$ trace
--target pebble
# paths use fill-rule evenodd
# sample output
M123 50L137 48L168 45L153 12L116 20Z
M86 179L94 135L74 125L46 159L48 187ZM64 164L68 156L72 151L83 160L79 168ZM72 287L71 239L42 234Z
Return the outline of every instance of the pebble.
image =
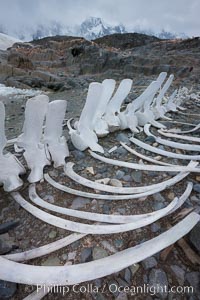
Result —
M168 196L169 200L173 200L175 196L175 194L173 192L169 192Z
M116 140L120 142L120 141L127 144L128 145L132 144L131 143L127 135L126 134L122 132L123 133L119 133L116 137Z
M124 242L123 241L122 239L116 239L115 241L114 239L114 244L116 248L121 248L122 247Z
M6 222L2 224L0 224L0 234L3 234L16 227L20 224L19 220L15 220L17 221L12 221Z
M122 146L118 147L118 148L115 152L119 158L120 155L121 156L126 156L128 153L128 151L124 148Z
M138 265L140 264L134 264L130 266L129 267L130 271L131 269L132 277L133 277L137 271L138 271L140 266Z
M53 204L55 201L53 196L51 195L45 195L43 198L43 200L48 202L49 203Z
M186 279L193 288L194 286L195 291L193 292L197 292L196 293L200 291L200 272L191 272L186 274Z
M156 141L155 137L151 136L149 136L145 138L144 142L147 143L152 143L156 142Z
M152 256L153 257L149 257L142 261L142 265L145 270L151 269L152 268L156 266L157 264L157 263L156 259Z
M8 253L12 250L12 246L7 244L1 240L0 241L0 255L2 255Z
M90 200L85 198L80 197L76 197L73 201L71 207L69 208L73 209L77 209L85 207L86 204L90 203Z
M113 280L109 282L108 281L109 292L116 297L117 297L119 293L118 290L119 285L118 285L117 281Z
M119 300L128 300L127 293L125 292L120 292L119 295L114 299Z
M55 230L52 230L49 234L49 238L52 239L54 239L56 237L57 233Z
M125 273L124 277L125 281L129 284L131 283L132 275L131 270L128 268L125 269Z
M198 184L194 184L193 189L194 191L200 193L200 184L196 183Z
M108 241L104 240L105 241L101 241L102 246L108 250L112 253L116 253L118 251L112 246L114 245L111 245Z
M77 252L78 251L72 251L74 252L69 252L68 255L68 260L74 260L76 256Z
M92 259L92 248L84 248L81 252L81 261L82 263L91 261Z
M176 265L172 265L171 268L173 272L176 276L178 283L182 286L183 286L185 279L185 271L183 269Z
M158 232L158 230L159 232L161 228L159 224L157 223L153 223L151 226L151 231L154 233Z
M189 237L190 241L192 244L197 250L200 254L200 223L199 221L195 227L194 226L190 233Z
M153 199L156 201L161 202L165 202L165 198L159 193L156 193L152 195Z
M57 266L61 265L60 261L58 257L50 257L46 259L42 264L42 266Z
M122 187L123 186L121 182L122 181L120 181L117 179L110 179L109 183L111 186L118 187Z
M1 280L0 281L0 298L1 300L8 299L14 299L13 297L17 290L17 284L15 283L5 281Z
M149 275L149 283L150 287L153 287L157 293L162 298L160 299L165 299L167 297L167 293L163 292L162 294L162 289L164 292L167 286L168 289L168 281L166 273L161 269L152 269ZM156 289L158 288L158 291ZM157 287L161 287L159 288ZM163 290L162 288L163 286Z
M82 152L78 150L75 150L71 152L76 160L82 159L85 158L85 154Z
M196 176L196 181L200 182L200 176Z
M158 202L154 203L153 202L153 207L155 210L159 210L165 207L164 203Z
M131 176L134 182L139 183L143 182L142 181L142 173L139 169L138 171L133 171L131 174Z
M94 249L93 247L92 254L93 260L95 260L103 258L108 256L108 254L106 250L100 247L95 247Z
M66 261L68 259L68 255L67 254L63 254L62 257L62 259Z
M123 180L127 182L131 182L133 180L131 176L129 175L125 175L123 178Z
M116 177L118 180L122 179L125 174L126 173L120 170L117 170L116 175Z

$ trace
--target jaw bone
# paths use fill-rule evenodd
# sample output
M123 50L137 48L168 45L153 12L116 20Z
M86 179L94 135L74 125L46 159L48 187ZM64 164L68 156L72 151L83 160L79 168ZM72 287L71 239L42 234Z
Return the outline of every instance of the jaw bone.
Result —
M6 259L0 256L0 265L1 263L0 278L3 280L24 284L37 285L50 285L58 284L59 286L64 285L71 285L103 277L119 271L131 265L139 262L173 244L189 232L200 220L200 216L196 213L190 213L190 214L173 227L156 237L132 248L129 248L107 257L87 263L61 267L57 266L35 266L17 263ZM106 264L110 268L105 268Z
M37 182L43 178L43 169L45 165L50 165L50 157L45 145L41 143L42 133L45 116L47 112L49 99L46 95L40 95L35 97L28 100L26 104L25 115L25 119L23 129L23 133L18 137L17 142L17 146L22 148L25 150L24 154L27 164L31 171L31 172L28 178L29 182Z
M105 115L102 118L107 122L109 129L110 132L116 131L116 130L120 129L120 117L119 119L120 109L122 104L125 99L128 95L131 89L132 85L132 80L130 79L125 79L121 81L119 86L113 97L110 100L107 107Z
M20 174L24 174L25 173L25 169L24 168L14 155L10 154L12 153L3 154L3 151L6 145L7 141L5 134L5 109L4 105L1 101L0 104L0 171L1 169L0 176L0 184L3 185L4 190L8 192L15 190L22 186L23 184L22 180L19 177Z
M48 108L46 118L46 124L44 132L43 141L44 144L47 145L48 151L50 152L51 158L54 163L54 168L65 165L65 157L69 156L69 152L65 137L63 136L62 135L62 126L65 115L67 105L67 101L63 100L54 100L48 104Z
M88 147L94 151L98 151L99 152L104 153L104 151L102 147L98 144L98 140L97 136L94 131L94 126L96 114L96 109L98 106L98 102L102 95L103 89L103 88L102 84L96 82L92 82L89 86L86 102L78 122L76 125L76 129L73 129L70 124L70 119L67 123L72 142L75 147L81 151L83 151L88 148Z

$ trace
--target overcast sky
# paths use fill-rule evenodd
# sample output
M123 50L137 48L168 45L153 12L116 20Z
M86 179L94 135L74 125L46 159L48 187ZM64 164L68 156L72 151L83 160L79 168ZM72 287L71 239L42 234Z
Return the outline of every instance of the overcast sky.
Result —
M9 34L22 30L22 28L34 28L39 24L47 24L51 21L57 21L67 25L79 24L89 16L101 17L106 22L114 25L120 23L133 28L138 26L142 29L149 29L158 32L164 29L173 32L183 32L189 36L200 36L200 19L199 15L200 9L200 0L0 0L0 24L7 28Z

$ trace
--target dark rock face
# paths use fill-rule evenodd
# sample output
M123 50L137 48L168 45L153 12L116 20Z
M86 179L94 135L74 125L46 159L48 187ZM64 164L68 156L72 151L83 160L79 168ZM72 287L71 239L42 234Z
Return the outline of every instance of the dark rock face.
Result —
M192 244L200 254L200 221L192 230L190 233L189 237Z
M111 47L118 48L122 50L130 49L136 47L142 46L147 44L159 41L160 39L157 38L153 36L149 36L144 34L134 33L127 33L121 34L115 33L117 34L113 34L102 37L94 40L94 42L100 45Z

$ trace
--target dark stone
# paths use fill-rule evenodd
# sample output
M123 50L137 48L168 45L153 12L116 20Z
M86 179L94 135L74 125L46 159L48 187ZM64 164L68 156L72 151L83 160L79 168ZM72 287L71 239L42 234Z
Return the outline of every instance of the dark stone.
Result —
M132 276L131 272L129 268L127 268L126 267L125 272L124 278L129 285L131 282Z
M128 137L125 133L120 133L116 136L116 140L120 142L126 143L128 145L132 144L131 143Z
M159 224L155 223L154 222L151 226L151 231L154 233L158 232L160 229L161 228Z
M189 237L192 244L197 250L198 251L200 252L200 222L198 222L198 223L191 231Z
M81 261L82 263L91 261L92 259L92 248L84 248L81 252Z
M82 159L85 158L85 154L82 152L78 150L74 150L73 152L72 150L72 153L76 160Z
M0 225L0 234L3 234L16 227L20 224L19 220L14 220L16 221L11 221L1 224Z
M146 258L143 262L142 260L142 265L146 271L147 270L150 269L156 266L157 264L157 262L155 258L153 257L150 257Z
M12 246L5 243L1 240L0 241L0 255L2 255L10 252L13 248Z
M200 184L194 184L193 189L194 191L200 193Z
M200 272L191 272L186 274L186 279L189 283L194 289L194 293L196 292L197 294L200 290Z
M185 279L185 271L183 269L176 265L172 265L171 268L173 272L176 276L178 283L182 286L183 286Z
M149 285L155 289L157 295L158 293L162 300L166 298L168 294L165 289L168 289L168 281L166 273L161 269L152 269L149 275Z
M0 298L1 300L8 299L14 299L13 297L16 292L17 288L17 284L16 283L8 282L1 280L0 281Z
M152 143L156 142L156 140L153 136L149 136L145 138L144 142L147 143Z
M139 183L141 183L142 179L142 172L140 170L136 171L136 170L132 172L131 175L131 176L134 181L134 182Z

